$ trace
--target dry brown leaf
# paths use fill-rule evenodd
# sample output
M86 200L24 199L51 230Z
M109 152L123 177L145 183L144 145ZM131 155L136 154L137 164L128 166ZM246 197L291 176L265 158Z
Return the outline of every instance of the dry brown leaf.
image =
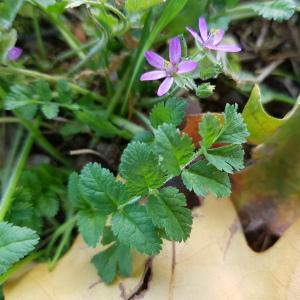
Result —
M152 275L147 289L144 293L139 295L139 299L163 300L168 299L243 300L248 299L265 300L300 299L300 221L294 223L274 246L264 253L255 253L247 245L233 205L229 199L217 200L209 196L205 201L203 206L194 210L194 223L191 237L186 243L176 244L169 242L165 243L162 253L152 260ZM113 285L107 286L100 282L95 269L89 262L96 251L85 246L80 238L76 242L71 250L60 262L55 270L51 274L47 270L46 264L40 265L17 282L6 284L4 291L7 300L50 300L63 300L86 299L91 300L128 299L140 284L145 263L145 258L139 256L135 261L135 272L134 277L115 281Z

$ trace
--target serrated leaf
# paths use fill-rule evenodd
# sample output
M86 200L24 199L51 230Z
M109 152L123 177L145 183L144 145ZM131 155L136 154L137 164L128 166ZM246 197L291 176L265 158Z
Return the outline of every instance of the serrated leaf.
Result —
M215 88L215 86L210 84L211 83L202 83L197 87L196 94L199 98L206 98L212 95Z
M230 189L231 187L230 181L227 173L220 171L212 165L206 160L203 160L196 163L190 168L183 171L181 176L183 180L184 184L190 191L193 190L197 195L201 196L205 196L209 193L211 193L217 197L224 197L229 195L231 191Z
M5 222L0 222L0 275L6 272L13 264L17 262L24 257L31 251L35 248L34 247L38 242L39 238L36 233L32 230L28 228L15 226L12 224Z
M215 141L219 135L222 129L222 126L218 118L214 116L210 113L207 113L199 124L199 132L202 138L201 142L201 146L202 146L207 149L211 147L211 146Z
M102 168L99 164L95 163L88 163L83 169L79 177L79 181L80 191L83 197L91 203L96 206L100 213L106 215L115 212L118 206L128 201L129 199L129 195L124 184L115 180L114 176L106 169Z
M59 207L59 203L55 193L51 192L52 191L48 191L42 194L41 194L37 201L37 205L36 208L39 212L42 215L50 218L55 216L57 214Z
M122 277L126 277L131 275L132 271L132 258L130 250L127 246L119 243L116 243L111 246L93 257L92 262L96 268L99 275L104 282L108 284L112 282L115 278L118 271Z
M68 198L74 207L79 203L80 196L79 185L79 174L75 172L74 172L69 176L68 187Z
M96 247L99 242L100 237L104 229L105 224L107 219L105 215L101 214L101 210L98 209L94 202L87 200L89 199L84 198L80 189L80 179L79 175L74 171L69 177L68 190L68 197L73 207L77 209L77 213L76 217L78 228L84 239L87 244L92 247Z
M212 78L216 78L222 71L222 66L219 64L212 61L207 57L205 57L199 61L199 76L201 80L207 80Z
M41 109L44 115L47 119L52 119L58 116L59 110L59 105L56 103L49 102L42 105Z
M249 7L263 17L269 20L272 20L281 21L290 19L294 13L296 8L296 4L295 1L291 0L276 0L274 1L267 1L260 3L256 2L255 4L250 4Z
M56 85L56 90L58 94L58 101L61 103L68 104L72 102L73 93L70 87L68 82L63 80L59 80Z
M43 80L38 80L40 81L35 82L34 86L34 90L36 94L40 101L46 102L50 102L52 99L52 92L49 83Z
M155 147L155 151L162 157L161 163L163 168L171 175L179 175L181 172L181 167L191 160L194 150L194 146L189 136L185 134L181 135L178 129L176 129L174 125L168 124L164 124L160 126L155 131L155 139L154 143Z
M92 209L80 209L76 217L79 230L79 231L82 235L86 243L91 247L96 247L99 242L101 234L102 234L106 221L107 217L98 213L98 212Z
M167 238L170 240L180 241L178 242L185 241L189 236L191 231L192 219L191 210L185 207L186 205L186 200L184 195L180 193L177 189L172 187L168 187L161 190L156 194L151 194L148 198L146 206L149 215L153 221L154 225L164 230Z
M224 171L228 173L233 173L234 170L240 170L244 168L244 161L243 163L244 152L241 146L242 145L237 145L231 144L233 145L229 145L212 149L207 150L204 150L204 155L207 160L218 169L221 171Z
M138 195L146 195L150 189L158 188L162 186L166 178L164 173L159 166L159 157L150 149L149 145L142 143L138 142L134 142L130 144L125 149L121 158L120 173L123 178L127 180L127 184L130 191Z
M104 115L97 111L95 112L94 112L86 110L82 111L77 111L75 114L77 119L84 124L88 125L91 129L95 131L99 136L107 138L111 138L115 136L119 133L119 129L110 122L109 121L105 119Z
M161 244L162 242L156 231L156 230L149 216L148 215L145 207L140 205L135 204L124 208L124 209L113 216L112 221L112 230L115 236L123 243L128 246L136 249L140 252L150 255L154 255L158 253L161 249Z
M115 236L114 236L112 231L111 226L106 226L103 231L101 242L103 245L107 245L113 242L114 241L116 241Z
M31 98L32 94L32 89L29 87L19 85L15 85L11 87L9 92L6 96L4 100L4 103L5 109L10 110L22 107L33 103L33 99Z
M241 114L237 112L237 105L231 105L227 104L225 108L225 110L223 114L224 118L224 126L220 135L217 139L216 142L220 143L224 143L241 144L246 142L249 134L246 126L243 120L243 118Z
M150 115L150 120L153 127L156 128L160 125L165 124L163 123L172 124L177 127L182 121L185 114L185 110L187 104L185 100L181 98L174 97L164 102L162 102L155 105Z

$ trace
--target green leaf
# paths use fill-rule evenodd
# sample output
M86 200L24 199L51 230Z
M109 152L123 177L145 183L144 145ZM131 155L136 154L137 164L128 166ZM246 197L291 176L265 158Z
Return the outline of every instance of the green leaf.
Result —
M217 78L218 76L222 71L222 66L219 64L212 61L209 57L206 56L200 60L199 63L199 76L201 80L207 80L213 78Z
M153 221L154 225L164 230L167 238L170 240L180 241L178 242L185 241L189 236L191 231L192 219L191 210L185 207L186 205L186 200L184 195L180 193L177 189L172 187L168 187L161 190L156 194L150 194L146 206L149 215Z
M136 249L140 252L150 255L154 255L158 253L161 249L161 244L162 242L149 216L148 215L145 207L140 205L134 204L126 207L121 211L115 214L112 219L112 230L114 234L123 244L127 245Z
M271 135L275 133L275 131L285 123L287 119L286 118L282 119L278 119L266 113L264 109L261 101L261 97L260 90L258 85L255 85L251 93L248 101L245 106L242 114L246 124L250 133L248 139L251 143L258 144L264 143Z
M164 0L126 0L125 7L129 12L135 12L143 10L148 9L154 6L164 2Z
M207 113L199 124L199 132L202 138L201 142L201 146L207 149L211 147L214 144L222 129L222 127L221 123L217 117L216 117L210 113Z
M171 175L179 175L181 172L181 167L191 160L192 156L193 158L194 147L193 143L189 136L185 134L181 135L179 130L174 126L170 124L166 124L159 126L155 132L155 139L154 143L156 152L162 157L161 163L163 168Z
M97 111L98 112L93 112L85 110L86 111L79 111L75 113L77 119L83 123L87 125L99 135L99 136L107 138L111 138L115 136L119 133L119 129L112 124L112 123L105 119L105 118L102 114Z
M104 245L107 245L113 242L114 241L116 241L115 236L114 236L112 231L111 226L106 226L103 231L101 243Z
M91 203L96 206L100 213L106 215L115 212L118 206L128 201L129 199L129 195L124 184L115 180L114 176L106 169L102 168L99 164L95 163L90 163L85 166L81 172L79 181L80 191L83 197Z
M0 4L0 28L7 29L9 29L11 27L14 20L18 12L24 4L25 0L4 0L4 2Z
M80 200L79 181L79 177L78 173L74 172L69 176L68 187L68 198L70 202L71 202L73 207L77 206L79 204Z
M132 256L129 248L121 243L116 243L111 246L93 257L92 262L96 268L99 275L104 282L108 284L111 283L115 278L118 271L122 277L126 277L131 275L132 271Z
M4 100L4 105L6 110L11 110L25 106L33 103L32 94L33 92L31 88L26 86L19 85L15 85L11 87L9 92L6 96Z
M17 33L15 29L10 29L12 30L2 32L0 31L0 62L4 62L3 63L7 62L9 50L14 46L17 40ZM1 21L1 16L0 18L0 23ZM1 28L1 24L0 26Z
M47 191L40 195L40 196L37 201L37 203L36 208L41 215L45 216L50 218L55 216L57 213L59 208L59 204L56 194L51 191Z
M230 181L227 173L222 172L217 169L206 160L201 160L193 165L191 168L184 170L181 176L185 185L190 191L193 190L197 195L202 196L206 196L209 192L218 197L225 197L229 195L231 191L230 189L231 187Z
M33 88L39 100L45 102L50 102L52 99L52 92L49 83L43 80L40 80L35 83Z
M80 209L77 215L77 223L79 230L83 237L85 242L91 247L96 247L99 242L101 234L102 234L106 221L107 217L100 214L96 211L92 209Z
M233 145L228 145L221 147L211 149L207 150L204 149L204 155L207 160L218 169L221 171L224 171L228 173L233 173L234 170L240 170L244 168L244 161L243 163L244 152L241 146L242 145L237 145L231 144Z
M84 239L87 244L92 247L96 247L99 242L100 237L104 229L106 222L106 216L102 214L102 207L98 208L94 200L90 200L84 197L80 189L80 177L75 171L69 176L68 191L68 197L73 207L77 209L78 212L76 216L78 228ZM93 167L98 169L98 164Z
M187 104L185 100L181 98L173 97L165 102L161 102L155 105L150 115L150 120L153 127L156 128L160 125L164 124L165 123L172 124L175 126L179 126L182 121L185 114L185 110Z
M64 80L59 80L56 85L56 90L58 94L58 100L60 103L69 104L72 102L72 99L74 96L72 89L70 87L68 82Z
M215 86L210 84L211 83L202 83L197 87L196 94L199 98L206 98L212 95L215 88Z
M39 4L39 5L45 8L47 8L47 7L55 4L56 2L56 0L35 0L33 1Z
M290 19L294 13L296 8L296 4L295 1L291 0L276 0L274 1L267 1L259 3L257 2L254 4L249 4L248 8L249 7L259 14L261 16L269 20L281 21Z
M41 109L44 115L47 119L52 119L58 116L59 110L59 105L56 103L49 102L42 105Z
M121 176L126 179L129 190L137 195L146 195L150 189L158 188L162 186L166 178L165 174L163 172L159 166L159 157L151 151L149 145L143 143L137 142L131 142L124 151L121 158L120 171Z
M6 272L13 264L17 262L24 257L35 248L33 247L38 243L39 239L36 233L32 230L28 228L15 226L12 224L5 222L0 222L0 275Z
M224 119L224 125L221 133L218 137L216 141L216 142L221 143L227 143L238 144L245 143L249 134L246 126L243 120L243 118L241 114L237 112L237 105L231 105L227 104L225 108L225 112L223 113Z

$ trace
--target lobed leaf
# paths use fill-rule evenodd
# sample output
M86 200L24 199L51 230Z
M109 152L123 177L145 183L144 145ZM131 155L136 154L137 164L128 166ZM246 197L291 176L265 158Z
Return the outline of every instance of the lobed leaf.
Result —
M294 13L296 8L296 4L295 1L291 0L276 0L274 1L267 1L260 3L250 4L249 7L263 17L269 20L272 20L281 21L290 19Z
M186 106L187 104L185 100L181 98L174 97L172 98L171 98L165 102L161 102L155 105L150 114L150 120L153 127L156 128L161 125L165 123L172 124L176 127L177 126L181 123L184 117L185 113Z
M148 215L145 207L140 205L133 205L126 207L121 211L115 214L112 219L112 230L114 234L119 240L122 243L128 246L136 249L140 252L150 255L154 255L160 252L162 242L149 216Z
M88 163L82 170L80 176L79 183L80 191L83 197L91 203L93 203L101 213L107 215L113 212L115 212L118 206L128 201L129 199L129 195L124 184L116 181L113 175L109 170L102 168L100 164L94 163Z
M204 155L207 160L218 169L221 171L224 171L228 173L233 173L234 170L240 170L245 167L244 166L243 157L244 159L244 152L241 146L242 145L235 145L233 144L225 146L207 150L204 149Z
M32 230L28 228L15 226L12 224L5 222L0 222L0 237L1 235L0 244L0 274L5 273L13 264L17 262L25 256L34 249L34 247L38 242L39 238L36 233Z
M212 165L206 160L201 160L188 169L184 170L181 176L184 183L188 190L193 190L197 195L202 196L206 196L209 192L218 197L224 197L229 195L231 186L229 178L227 173L220 171Z
M80 190L80 177L75 171L69 176L68 191L68 197L73 207L77 209L76 220L78 228L84 239L87 244L92 247L96 247L99 242L101 234L102 235L107 218L105 213L102 212L106 210L101 210L102 206L97 205L94 200L89 198Z
M160 126L155 131L155 140L154 142L155 150L162 158L161 162L163 169L167 171L168 174L173 175L179 175L181 172L181 167L190 161L193 156L194 146L192 141L187 134L180 135L179 129L176 129L174 125L169 124L165 124Z
M146 206L148 213L152 220L154 225L164 230L166 236L169 240L173 240L181 242L186 240L189 236L191 231L192 219L191 210L185 207L186 205L186 200L183 194L179 193L178 189L171 187L161 189L158 193L149 195L148 200Z
M77 223L79 230L83 237L86 243L91 247L96 247L99 242L101 236L103 232L104 226L105 226L107 217L103 215L99 214L99 212L92 209L80 209L77 214Z
M127 180L128 187L131 192L137 195L146 195L150 189L158 188L162 186L166 178L165 174L161 169L159 165L159 159L158 155L154 153L149 147L150 146L140 142L134 142L130 144L125 149L121 158L120 173L123 178Z
M132 258L130 250L127 246L119 243L116 243L111 246L93 257L92 262L96 268L99 275L104 282L108 284L112 282L116 276L118 271L122 277L126 277L131 275L132 271Z

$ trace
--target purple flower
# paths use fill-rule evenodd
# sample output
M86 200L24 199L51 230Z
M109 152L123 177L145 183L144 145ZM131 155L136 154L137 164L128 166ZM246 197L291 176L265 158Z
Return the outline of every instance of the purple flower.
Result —
M169 45L169 57L170 61L166 60L156 53L152 51L145 51L145 57L150 65L156 68L156 70L144 73L139 80L148 81L160 79L165 78L159 87L157 94L159 96L166 94L170 89L174 82L174 78L176 78L176 76L194 71L197 67L197 62L190 60L181 60L181 46L179 38L175 37L170 40Z
M21 55L23 51L21 48L15 47L13 47L9 50L8 55L8 59L12 61L14 61L18 59Z
M195 31L192 29L187 27L187 29L192 35L195 39L197 41L202 45L202 47L207 49L220 51L227 52L238 52L242 50L240 46L236 45L220 45L224 35L224 30L220 29L216 29L214 30L208 31L206 21L204 17L200 17L199 20L199 27L200 35Z

